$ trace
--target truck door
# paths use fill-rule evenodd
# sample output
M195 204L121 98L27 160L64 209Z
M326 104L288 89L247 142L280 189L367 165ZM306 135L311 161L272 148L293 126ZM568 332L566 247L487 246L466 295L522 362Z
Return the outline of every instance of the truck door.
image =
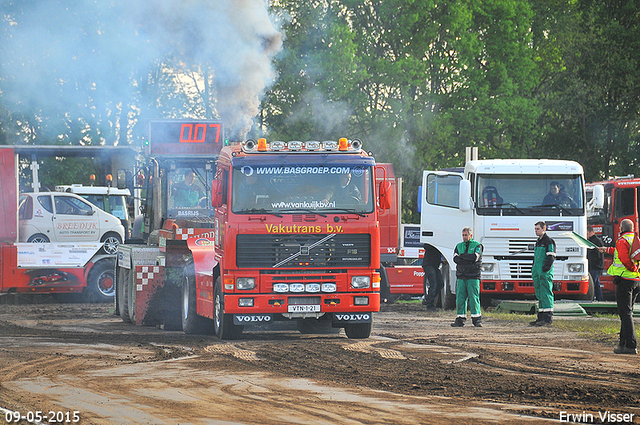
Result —
M634 222L636 232L638 229L638 223L636 211L636 189L632 187L624 188L617 187L615 191L614 199L614 217L617 228L619 231L619 225L622 220L629 219ZM617 240L617 234L615 236Z
M421 242L430 244L441 249L444 256L450 264L453 252L453 247L462 240L461 235L462 228L473 225L473 210L465 211L460 210L459 205L460 184L463 178L461 173L425 171L423 175L421 207Z

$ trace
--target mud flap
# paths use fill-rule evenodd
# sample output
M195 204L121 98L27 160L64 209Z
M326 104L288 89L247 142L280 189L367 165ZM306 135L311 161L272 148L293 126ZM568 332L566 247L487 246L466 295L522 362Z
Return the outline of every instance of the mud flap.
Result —
M372 323L372 313L364 312L358 313L334 313L332 316L332 322L334 327L343 327L348 324Z
M272 323L274 317L270 314L233 314L233 324L238 325L257 324Z

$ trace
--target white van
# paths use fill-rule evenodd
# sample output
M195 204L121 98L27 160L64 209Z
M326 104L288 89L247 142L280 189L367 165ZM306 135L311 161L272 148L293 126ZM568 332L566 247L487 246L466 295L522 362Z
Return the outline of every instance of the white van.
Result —
M37 193L21 193L19 200L19 241L39 243L58 242L72 243L77 242L104 242L104 252L110 254L116 254L118 245L124 240L125 230L119 218L105 212L79 196L71 193L51 192L41 192Z
M106 186L86 186L79 184L61 185L55 186L56 191L61 192L74 193L82 197L104 211L119 218L125 229L126 234L125 239L130 238L130 232L133 222L130 217L127 205L127 200L131 195L130 190L125 188L124 189Z

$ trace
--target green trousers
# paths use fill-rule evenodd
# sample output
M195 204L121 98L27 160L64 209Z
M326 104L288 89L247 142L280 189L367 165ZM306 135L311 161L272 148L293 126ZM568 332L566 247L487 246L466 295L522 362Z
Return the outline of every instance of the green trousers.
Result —
M553 286L553 281L551 273L532 273L535 295L539 302L538 311L543 312L553 312L554 303Z
M471 317L481 317L480 298L480 279L457 279L456 290L456 296L457 316L462 317L466 317L467 307L467 301L471 312Z

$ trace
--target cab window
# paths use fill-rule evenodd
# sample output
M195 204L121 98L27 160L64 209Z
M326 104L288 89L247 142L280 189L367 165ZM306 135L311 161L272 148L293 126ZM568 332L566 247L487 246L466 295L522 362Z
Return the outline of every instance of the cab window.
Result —
M46 195L42 196L38 196L38 199L37 197L38 202L47 212L52 213L53 213L53 208L50 195Z
M20 198L19 209L19 220L29 220L33 218L33 199L29 196L23 196Z
M635 213L635 190L632 188L627 188L623 189L617 188L615 195L615 217L618 218L634 215Z
M59 196L55 196L55 202L56 214L81 215L90 215L92 210L90 205L78 199L74 198Z
M429 174L427 178L427 182L426 199L429 204L447 207L458 208L459 202L459 187L462 177L455 175L443 175Z

